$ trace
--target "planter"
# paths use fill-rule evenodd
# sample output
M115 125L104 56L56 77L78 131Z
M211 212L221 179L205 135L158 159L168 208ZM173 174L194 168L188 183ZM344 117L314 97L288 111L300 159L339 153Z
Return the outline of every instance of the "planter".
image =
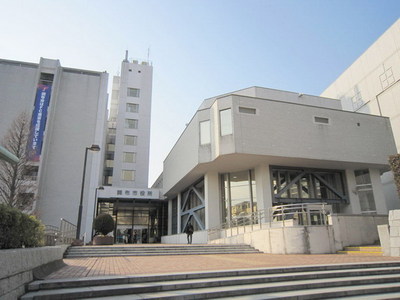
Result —
M93 245L113 245L114 237L112 236L95 236L93 239Z

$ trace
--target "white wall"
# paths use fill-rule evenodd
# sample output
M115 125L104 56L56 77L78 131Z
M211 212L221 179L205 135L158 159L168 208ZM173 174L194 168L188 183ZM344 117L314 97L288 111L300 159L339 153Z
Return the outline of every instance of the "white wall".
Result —
M103 145L104 137L104 123L106 114L108 73L98 72L60 67L60 61L42 58L39 64L35 64L0 60L0 99L2 106L0 113L0 137L2 137L17 115L24 110L28 110L28 115L32 113L40 72L53 73L54 78L43 143L42 153L39 166L37 213L44 224L49 225L59 226L61 217L76 224L79 204L85 148L94 144ZM88 154L82 222L85 226L85 221L90 212L86 210L88 200L93 206L94 196L94 188L100 183L101 167L104 154L101 152Z
M238 235L223 238L210 241L211 244L248 244L257 249L265 253L280 254L318 254L335 253L332 226L297 226L295 227L290 227L268 228L245 232Z
M153 68L147 64L133 62L123 61L121 67L121 75L113 81L113 92L112 96L114 99L110 117L116 117L117 128L115 150L114 161L113 180L112 185L117 187L148 188L150 140L151 108L152 90L152 80ZM135 181L125 181L121 179L122 170L135 170ZM123 162L123 152L136 152L136 163L127 163ZM137 136L137 146L124 145L124 135L133 135ZM133 129L125 128L125 119L138 119L138 129ZM126 112L126 103L133 103L139 105L139 113ZM140 90L140 97L127 97L127 88L136 88Z

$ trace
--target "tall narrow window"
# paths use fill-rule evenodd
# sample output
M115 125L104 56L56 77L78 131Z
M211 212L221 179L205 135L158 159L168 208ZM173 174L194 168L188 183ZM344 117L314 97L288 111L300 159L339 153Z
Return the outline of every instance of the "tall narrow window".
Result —
M125 128L133 129L137 129L138 127L138 120L136 119L125 119Z
M221 136L223 136L233 134L232 117L231 109L229 108L230 109L221 110L220 113L220 128Z
M206 120L208 121L204 121L200 122L200 145L204 145L209 144L211 143L210 128L210 120Z
M139 97L140 95L140 90L136 88L128 88L127 91L127 96L130 97Z
M369 170L356 170L355 172L356 184L356 188L360 203L361 211L364 214L375 214L376 212L375 200L374 199L372 185L370 177Z
M126 112L138 113L139 111L139 106L138 104L130 103L126 103Z

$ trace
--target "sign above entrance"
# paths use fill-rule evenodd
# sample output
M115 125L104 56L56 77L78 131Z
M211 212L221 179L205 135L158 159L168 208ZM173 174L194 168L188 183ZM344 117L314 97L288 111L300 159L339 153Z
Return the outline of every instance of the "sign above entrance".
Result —
M98 190L98 197L101 198L125 198L130 199L134 198L139 199L160 199L160 190L158 189L143 189L131 188L111 187L104 187L104 190Z

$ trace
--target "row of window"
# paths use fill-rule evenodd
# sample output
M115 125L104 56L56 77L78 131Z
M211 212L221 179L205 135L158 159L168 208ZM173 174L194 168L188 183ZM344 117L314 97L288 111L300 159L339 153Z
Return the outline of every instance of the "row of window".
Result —
M124 144L127 145L136 146L137 144L137 136L133 135L125 135L124 138ZM116 136L114 135L109 135L107 138L107 144L110 145L115 145ZM109 150L107 151L115 151L113 150L107 149Z

